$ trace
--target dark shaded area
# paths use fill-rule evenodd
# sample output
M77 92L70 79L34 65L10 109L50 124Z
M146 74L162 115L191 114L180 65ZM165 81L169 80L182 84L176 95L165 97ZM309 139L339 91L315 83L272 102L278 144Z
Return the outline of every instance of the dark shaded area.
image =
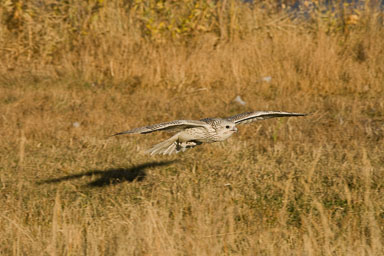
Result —
M174 161L163 161L159 162L152 162L146 163L139 165L133 166L129 168L114 168L103 170L92 170L84 172L77 174L65 176L58 178L50 179L38 182L38 184L44 184L57 183L70 180L77 179L87 176L100 176L97 179L87 184L87 186L92 187L102 187L110 185L118 184L124 182L142 181L146 175L145 169L150 168L171 165Z

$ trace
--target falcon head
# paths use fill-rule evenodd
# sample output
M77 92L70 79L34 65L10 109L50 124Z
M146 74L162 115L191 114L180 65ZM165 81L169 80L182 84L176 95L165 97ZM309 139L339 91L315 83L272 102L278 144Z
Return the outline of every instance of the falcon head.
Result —
M216 130L218 137L222 138L221 139L221 140L225 140L238 130L235 123L224 119L223 118L218 126L219 129Z

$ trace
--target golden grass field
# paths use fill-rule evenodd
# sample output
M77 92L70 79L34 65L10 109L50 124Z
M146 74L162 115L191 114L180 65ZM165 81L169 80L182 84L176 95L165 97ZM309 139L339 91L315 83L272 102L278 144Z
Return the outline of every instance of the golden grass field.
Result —
M122 8L114 0L100 7L97 19L74 4L79 16L72 16L72 24L82 28L83 32L73 33L60 10L54 15L47 10L37 16L32 4L18 9L16 4L24 1L11 1L11 5L1 11L0 72L0 255L384 255L384 35L382 14L370 9L360 12L358 21L349 25L319 20L300 22L292 20L281 12L266 13L264 9L250 9L231 0L213 10L218 19L206 29L182 32L144 34L136 24L134 7L126 17ZM239 132L223 143L206 144L173 156L149 156L142 152L170 135L161 133L115 137L107 137L116 132L149 124L177 119L198 119L208 117L224 117L251 110L272 110L311 113L305 117L272 119L239 126ZM243 106L233 101L238 94L247 103ZM225 13L226 3L230 7L231 13Z

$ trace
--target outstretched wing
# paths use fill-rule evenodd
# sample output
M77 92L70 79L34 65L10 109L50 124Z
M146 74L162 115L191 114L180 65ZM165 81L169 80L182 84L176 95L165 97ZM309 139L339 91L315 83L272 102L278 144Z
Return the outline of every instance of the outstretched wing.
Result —
M300 116L305 116L308 114L298 113L283 112L269 111L256 111L254 112L248 112L240 114L226 118L226 119L235 123L236 124L243 124L253 122L258 120L262 120L272 118L279 117Z
M159 131L175 132L183 130L189 128L198 127L202 127L209 128L209 124L206 123L206 122L194 120L176 120L174 121L156 124L148 126L136 128L131 130L120 132L113 135L111 136L115 136L125 134L144 134Z

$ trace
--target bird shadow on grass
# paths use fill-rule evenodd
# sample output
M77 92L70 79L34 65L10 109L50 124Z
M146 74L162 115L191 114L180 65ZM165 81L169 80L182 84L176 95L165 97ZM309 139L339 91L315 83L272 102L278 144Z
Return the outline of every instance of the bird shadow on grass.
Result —
M101 187L118 184L124 182L142 181L146 176L146 169L149 168L164 166L168 166L176 161L162 161L160 162L150 162L138 165L133 166L128 168L113 168L102 170L91 170L77 174L69 175L57 178L45 180L38 182L39 185L46 184L57 183L70 180L79 179L88 176L98 176L97 179L87 184L86 186L91 187Z

